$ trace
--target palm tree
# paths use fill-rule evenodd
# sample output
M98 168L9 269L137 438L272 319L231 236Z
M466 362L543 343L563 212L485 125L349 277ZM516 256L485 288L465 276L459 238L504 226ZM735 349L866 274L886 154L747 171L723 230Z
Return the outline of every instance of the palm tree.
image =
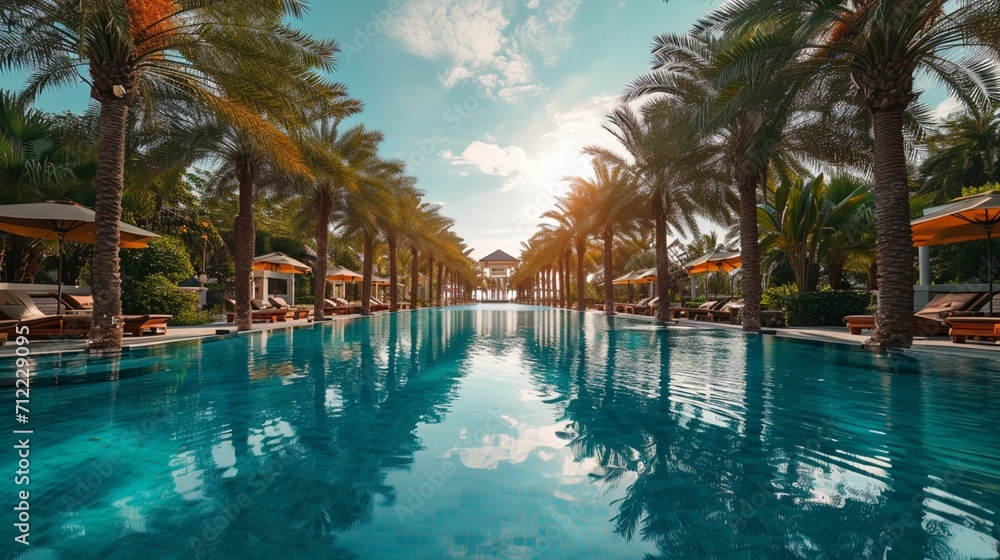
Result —
M699 231L695 216L710 208L716 208L719 191L716 186L721 181L712 181L718 174L719 167L699 147L698 139L677 134L674 129L678 128L686 117L687 111L674 100L661 100L646 103L638 114L626 106L617 107L609 117L610 125L606 127L626 151L631 159L626 159L614 151L594 146L587 147L584 151L603 161L629 169L630 183L634 190L632 200L639 201L631 206L648 207L653 225L657 274L655 291L665 299L671 288L668 236ZM660 305L657 310L658 320L668 320L672 317L667 305Z
M969 107L980 107L999 96L1000 76L995 67L1000 55L1000 26L996 26L1000 0L856 0L848 2L818 3L805 0L790 0L777 6L771 0L751 0L723 5L701 25L719 34L742 34L752 30L778 29L785 38L788 53L779 55L793 70L782 77L794 81L822 81L831 77L849 78L859 92L857 105L870 113L874 142L872 153L874 167L879 305L874 332L866 345L877 348L908 347L912 344L913 275L913 246L909 223L909 188L905 134L907 111L914 108L920 92L914 88L914 76L924 74L943 83L957 100ZM746 71L761 64L762 57L747 57L740 62Z
M382 162L378 154L378 149L384 137L382 133L357 125L342 131L340 127L342 122L339 117L319 119L306 131L302 143L313 169L312 177L300 179L305 192L302 202L306 205L304 213L315 226L316 258L314 265L314 318L321 321L325 314L326 281L329 259L329 244L330 228L335 202L342 198L343 191L357 191L363 188L362 182L375 171Z
M0 34L0 68L30 71L25 92L29 98L49 88L85 83L100 107L97 169L95 179L95 235L93 266L94 312L89 344L95 349L118 349L122 343L121 308L118 254L128 110L141 100L146 113L156 110L159 99L184 97L208 107L243 128L270 139L271 144L292 144L267 118L296 116L303 101L322 102L337 92L321 79L316 70L332 71L335 42L315 40L284 23L287 18L302 16L306 4L297 0L247 3L235 0L201 3L165 1L133 2L26 0L2 5L0 18L6 23ZM301 165L301 156L288 162ZM242 225L250 219L241 214Z
M799 292L815 291L819 280L820 257L824 241L841 228L849 224L853 215L868 199L869 191L865 185L845 179L839 180L832 186L825 181L822 174L808 181L799 176L793 181L783 181L775 191L773 203L762 204L758 209L758 222L762 232L761 247L765 250L773 248L784 253L791 265Z
M615 315L613 284L614 268L613 254L615 234L627 219L636 215L633 211L634 193L627 168L621 165L609 164L594 159L593 164L593 178L573 177L566 178L571 188L587 206L585 211L592 231L600 232L603 244L604 308L606 315Z
M547 218L555 221L563 236L567 237L571 244L566 246L575 247L577 258L576 277L577 291L577 308L581 311L586 311L585 298L585 284L584 261L588 240L593 230L593 224L589 217L593 198L597 196L597 188L595 184L584 181L575 181L575 188L556 201L555 209L543 213L542 218ZM567 269L570 258L566 258ZM570 285L566 281L566 288Z
M939 129L927 139L928 157L921 163L919 174L923 182L922 191L933 193L939 202L962 196L962 188L976 187L990 183L1000 183L1000 113L994 105L986 109L970 108L947 118Z

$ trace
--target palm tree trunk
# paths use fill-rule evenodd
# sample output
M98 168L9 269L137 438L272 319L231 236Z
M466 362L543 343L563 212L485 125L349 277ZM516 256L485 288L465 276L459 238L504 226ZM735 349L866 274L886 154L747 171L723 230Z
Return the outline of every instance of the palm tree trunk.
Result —
M443 290L443 283L444 273L445 267L443 262L438 264L437 279L437 292L436 299L439 305L443 306L444 302L442 298Z
M584 260L586 247L586 239L581 239L576 242L577 262L576 280L577 288L577 307L579 311L586 311L585 294Z
M613 246L613 228L607 227L604 231L603 239L604 245L603 265L604 271L604 283L605 299L604 310L606 315L615 315L613 283L613 256L612 252Z
M428 306L433 308L434 304L434 275L434 258L433 254L428 254L427 276L428 284L427 296Z
M325 314L325 299L327 282L329 227L331 204L329 193L325 188L318 193L317 208L316 239L316 256L314 271L314 321L323 321Z
M128 107L123 98L101 102L99 119L98 160L95 178L95 230L92 263L92 293L94 305L89 341L90 348L97 350L120 350L123 335L121 316L121 284L119 260L121 205L124 186L124 162Z
M397 284L398 280L397 245L395 234L389 233L387 241L388 248L389 270L390 287L389 285L390 312L394 312L398 310L398 301L399 297Z
M252 317L250 301L252 297L252 266L255 249L255 227L253 213L253 201L254 175L249 162L243 161L237 166L237 178L239 185L239 213L235 221L235 267L234 296L236 304L234 321L239 331L246 331L251 329Z
M669 308L669 257L667 239L667 233L666 210L664 200L658 195L653 203L654 219L655 254L657 271L656 278L656 294L659 299L656 314L657 320L666 321L673 318Z
M744 332L759 332L761 324L761 273L757 211L758 177L744 173L737 179L740 213L740 237L742 268L742 283L744 299L741 315L741 321Z
M411 284L410 303L411 309L417 309L418 305L419 270L419 250L414 244L411 248L412 257L411 270Z
M361 315L371 315L372 280L374 243L373 235L366 231L364 235L363 260L363 275L361 305Z
M912 345L913 285L913 243L910 223L906 161L903 132L903 107L876 111L873 116L875 146L874 150L876 234L876 260L878 264L878 285L879 305L876 315L874 332L865 345L876 348L904 348Z

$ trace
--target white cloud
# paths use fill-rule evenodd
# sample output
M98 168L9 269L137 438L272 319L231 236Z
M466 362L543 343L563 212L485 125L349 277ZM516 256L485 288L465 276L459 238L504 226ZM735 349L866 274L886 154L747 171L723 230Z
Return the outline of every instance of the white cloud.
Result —
M549 65L556 62L561 51L570 45L569 25L582 0L557 0L540 7L539 1L529 2L526 15L515 0L411 0L388 25L389 33L398 40L404 49L426 59L444 61L449 67L439 78L444 87L450 88L462 82L472 82L488 96L511 104L545 90L536 78L532 59L536 58Z
M491 175L508 176L517 171L521 170L527 160L527 155L523 149L515 146L504 148L496 144L491 144L478 141L473 141L458 157L446 150L440 154L451 161L453 165L471 165L476 167L484 174Z

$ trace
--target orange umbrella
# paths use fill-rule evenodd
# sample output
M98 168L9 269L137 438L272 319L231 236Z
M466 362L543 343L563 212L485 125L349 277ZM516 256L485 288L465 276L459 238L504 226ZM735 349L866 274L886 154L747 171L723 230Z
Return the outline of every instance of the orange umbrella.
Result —
M57 314L62 312L62 262L63 244L67 241L84 244L93 244L95 233L95 211L69 201L62 200L35 203L0 205L0 230L17 235L34 238L49 239L56 239L58 243ZM146 248L149 241L160 236L147 230L119 221L120 246L124 248Z
M1000 221L1000 192L996 191L957 199L946 205L910 222L915 246L932 246L984 239L987 241L987 273L990 296L990 315L994 313L993 302L992 253L991 248L992 230Z
M327 273L327 280L333 281L338 282L336 281L351 283L360 282L363 280L363 276L343 267L337 267Z
M279 252L275 252L265 255L259 256L255 258L252 266L252 270L264 270L273 272L295 274L306 274L312 271L311 267L297 260Z
M684 267L690 275L714 272L731 272L741 268L741 256L739 252L716 252L711 254L705 255L686 264Z

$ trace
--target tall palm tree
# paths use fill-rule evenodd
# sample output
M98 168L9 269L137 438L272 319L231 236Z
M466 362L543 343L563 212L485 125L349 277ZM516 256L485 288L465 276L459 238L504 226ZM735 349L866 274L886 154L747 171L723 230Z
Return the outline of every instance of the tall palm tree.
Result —
M570 187L587 206L585 211L592 231L600 233L603 244L604 308L606 315L615 315L613 283L614 269L613 255L615 235L627 220L636 216L633 210L636 198L626 166L602 162L596 158L593 162L593 178L575 177L566 178Z
M556 201L555 209L543 213L542 218L547 218L553 220L568 239L576 252L577 260L576 265L577 303L578 310L585 311L585 284L584 261L588 241L594 227L589 215L591 210L590 203L597 194L597 187L593 183L585 182L578 182L573 189ZM567 271L570 264L568 256L566 261ZM570 283L566 282L567 294Z
M315 227L316 257L314 265L314 317L320 321L324 316L324 302L326 295L326 279L329 261L329 237L335 202L342 198L343 191L357 191L363 188L362 182L377 170L382 161L378 154L378 149L384 137L381 132L368 129L359 124L341 131L341 117L318 119L311 127L303 131L303 147L313 170L312 176L300 178L305 195L301 199L305 206L303 213Z
M252 130L276 144L292 144L267 118L295 116L304 100L322 102L336 92L315 71L332 71L335 42L315 40L288 25L285 20L302 16L306 5L300 0L249 2L222 0L210 3L187 1L110 2L103 0L25 0L0 6L0 18L6 23L0 32L0 68L30 71L25 92L30 97L50 88L84 83L100 107L97 169L95 179L95 234L92 287L95 305L89 343L93 349L118 349L122 338L119 260L118 253L128 111L141 101L146 113L156 110L158 99L184 97L205 105L245 129ZM301 164L301 156L289 162Z
M627 152L628 158L605 148L590 146L584 150L602 161L629 169L634 200L640 201L635 206L649 208L648 218L653 224L657 274L656 279L656 292L665 299L671 288L671 279L668 236L699 231L695 216L717 206L719 180L713 181L718 175L720 167L700 145L696 137L677 134L676 129L682 127L689 111L673 99L661 99L646 103L638 113L627 106L619 106L609 116L609 123L606 127ZM667 305L660 305L657 310L657 318L665 321L672 317Z
M857 0L822 4L806 0L788 0L777 6L770 0L748 0L722 6L700 25L717 33L740 34L753 30L778 29L786 38L791 56L780 55L795 70L784 76L793 81L817 81L836 76L850 79L857 89L856 105L870 114L874 143L871 154L874 165L879 305L874 332L866 345L877 348L907 347L912 344L913 276L913 245L909 222L909 188L905 132L907 112L914 109L920 93L913 84L916 75L925 75L944 84L956 99L968 106L983 106L1000 96L1000 74L996 68L1000 55L1000 0ZM741 59L744 70L761 64L761 56Z

